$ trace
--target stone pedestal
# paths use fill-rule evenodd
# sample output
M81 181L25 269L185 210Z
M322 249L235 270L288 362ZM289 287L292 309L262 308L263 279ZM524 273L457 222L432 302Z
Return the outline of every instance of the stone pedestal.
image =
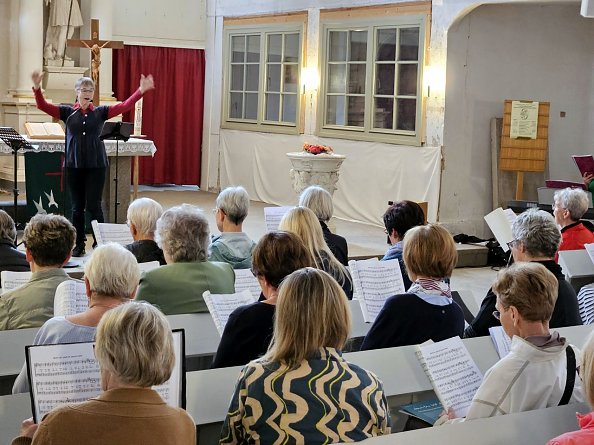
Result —
M325 189L332 195L337 188L336 184L339 178L339 172L341 165L346 158L344 155L333 154L321 154L315 155L305 152L286 153L293 167L290 171L290 175L294 191L299 195L304 189L312 185L317 185Z
M55 103L73 103L76 97L75 88L75 82L89 70L85 67L63 66L65 67L48 65L44 67L44 74L43 85L45 97L50 98Z

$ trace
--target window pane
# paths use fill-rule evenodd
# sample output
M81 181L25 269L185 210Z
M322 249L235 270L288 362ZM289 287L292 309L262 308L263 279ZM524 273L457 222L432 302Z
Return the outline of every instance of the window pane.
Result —
M260 35L256 36L247 36L247 62L259 62L260 58Z
M365 94L366 68L366 64L349 64L349 93L358 94Z
M279 120L279 108L280 94L266 94L266 102L265 119L269 121L273 121L278 122Z
M284 65L284 85L283 92L292 92L296 93L298 90L298 65Z
M416 99L397 99L397 130L404 130L415 131L416 104Z
M328 91L331 93L344 93L346 90L346 64L337 64L335 65L329 65L329 86Z
M230 93L230 99L229 116L232 118L242 118L243 100L243 93Z
M239 91L243 90L244 65L231 65L231 90L239 90Z
M419 28L405 28L400 30L400 49L399 60L418 60L419 46Z
M246 65L246 91L259 91L259 65L255 64L253 65Z
M379 29L377 35L376 60L381 61L396 61L396 29Z
M257 120L258 98L258 93L246 93L245 96L246 105L245 106L245 119L252 119Z
M282 34L268 34L267 62L281 62L282 48Z
M417 89L417 64L399 64L398 89L398 95L416 95Z
M287 122L296 123L297 95L292 94L283 94L282 118L282 122Z
M231 62L244 62L245 44L245 36L232 36L231 41L232 49L232 53Z
M329 61L346 61L347 47L347 31L330 31L329 36Z
M351 44L349 61L366 61L367 57L367 39L368 31L350 31L350 38Z
M288 62L297 63L299 59L299 34L295 33L296 34L285 34L285 45L284 62Z
M373 128L389 129L393 129L393 112L394 100L391 98L375 98L374 117L374 121Z
M266 89L267 91L271 91L280 92L281 66L280 64L268 64L268 73Z
M327 110L326 123L330 125L345 125L345 96L328 96L327 101Z
M364 127L364 121L365 97L354 97L350 96L352 97L348 97L348 125L353 126Z
M376 94L385 95L394 95L394 86L395 64L376 64Z

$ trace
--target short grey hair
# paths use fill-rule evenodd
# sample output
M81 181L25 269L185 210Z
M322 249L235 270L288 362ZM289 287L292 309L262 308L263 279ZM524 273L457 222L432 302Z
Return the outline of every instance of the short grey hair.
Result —
M517 216L512 226L512 234L515 239L522 242L528 254L533 257L540 257L553 258L558 250L561 240L561 233L552 215L546 211L534 209L529 209Z
M127 216L128 222L134 225L139 234L143 235L147 235L153 238L155 233L157 220L159 219L163 212L162 206L154 200L149 198L144 197L135 200L128 206Z
M313 185L308 187L301 193L299 201L299 206L306 207L313 211L319 220L325 222L329 221L333 214L333 203L331 194L326 190L319 186Z
M91 77L81 77L76 81L75 86L75 90L78 91L84 86L90 86L94 89L95 88L95 84Z
M588 195L584 190L575 188L567 188L556 191L554 195L554 200L560 207L569 211L570 216L573 221L577 221L581 219L588 209L590 204L590 199Z
M139 283L140 277L140 270L136 259L132 253L119 244L113 243L107 243L96 248L87 262L84 267L84 274L89 283L91 291L95 295L119 298L131 298Z
M7 239L13 242L17 239L17 232L16 227L14 221L8 213L3 210L0 210L0 239Z
M188 204L182 204L182 205L171 208L164 212L157 222L156 239L157 242L164 252L173 262L193 262L206 261L209 242L209 227L207 219L202 210L195 206Z
M217 208L223 211L233 224L239 225L244 221L248 213L250 204L248 192L241 186L235 187L226 187L218 196L215 204Z

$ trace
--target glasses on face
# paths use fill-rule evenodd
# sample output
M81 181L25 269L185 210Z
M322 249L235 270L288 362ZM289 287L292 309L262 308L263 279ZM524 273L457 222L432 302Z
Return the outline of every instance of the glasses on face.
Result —
M387 229L384 229L384 232L387 236L389 233Z
M499 322L501 317L501 312L497 310L494 310L496 311L492 311L494 312L492 313L495 318L496 318Z
M93 89L86 88L82 88L81 90L80 88L80 92L85 93L94 93L95 90Z
M515 239L514 239L511 241L506 243L509 249L512 250L515 246L519 240Z

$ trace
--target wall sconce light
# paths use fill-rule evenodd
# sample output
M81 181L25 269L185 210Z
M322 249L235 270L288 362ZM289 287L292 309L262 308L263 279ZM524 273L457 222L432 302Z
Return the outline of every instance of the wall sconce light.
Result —
M301 73L301 77L303 88L303 95L307 91L317 90L319 83L319 75L318 71L316 67L303 67Z
M441 66L429 65L430 66L425 66L423 74L423 92L426 97L434 97L443 96L445 93L445 86L446 82L445 75L445 68Z

